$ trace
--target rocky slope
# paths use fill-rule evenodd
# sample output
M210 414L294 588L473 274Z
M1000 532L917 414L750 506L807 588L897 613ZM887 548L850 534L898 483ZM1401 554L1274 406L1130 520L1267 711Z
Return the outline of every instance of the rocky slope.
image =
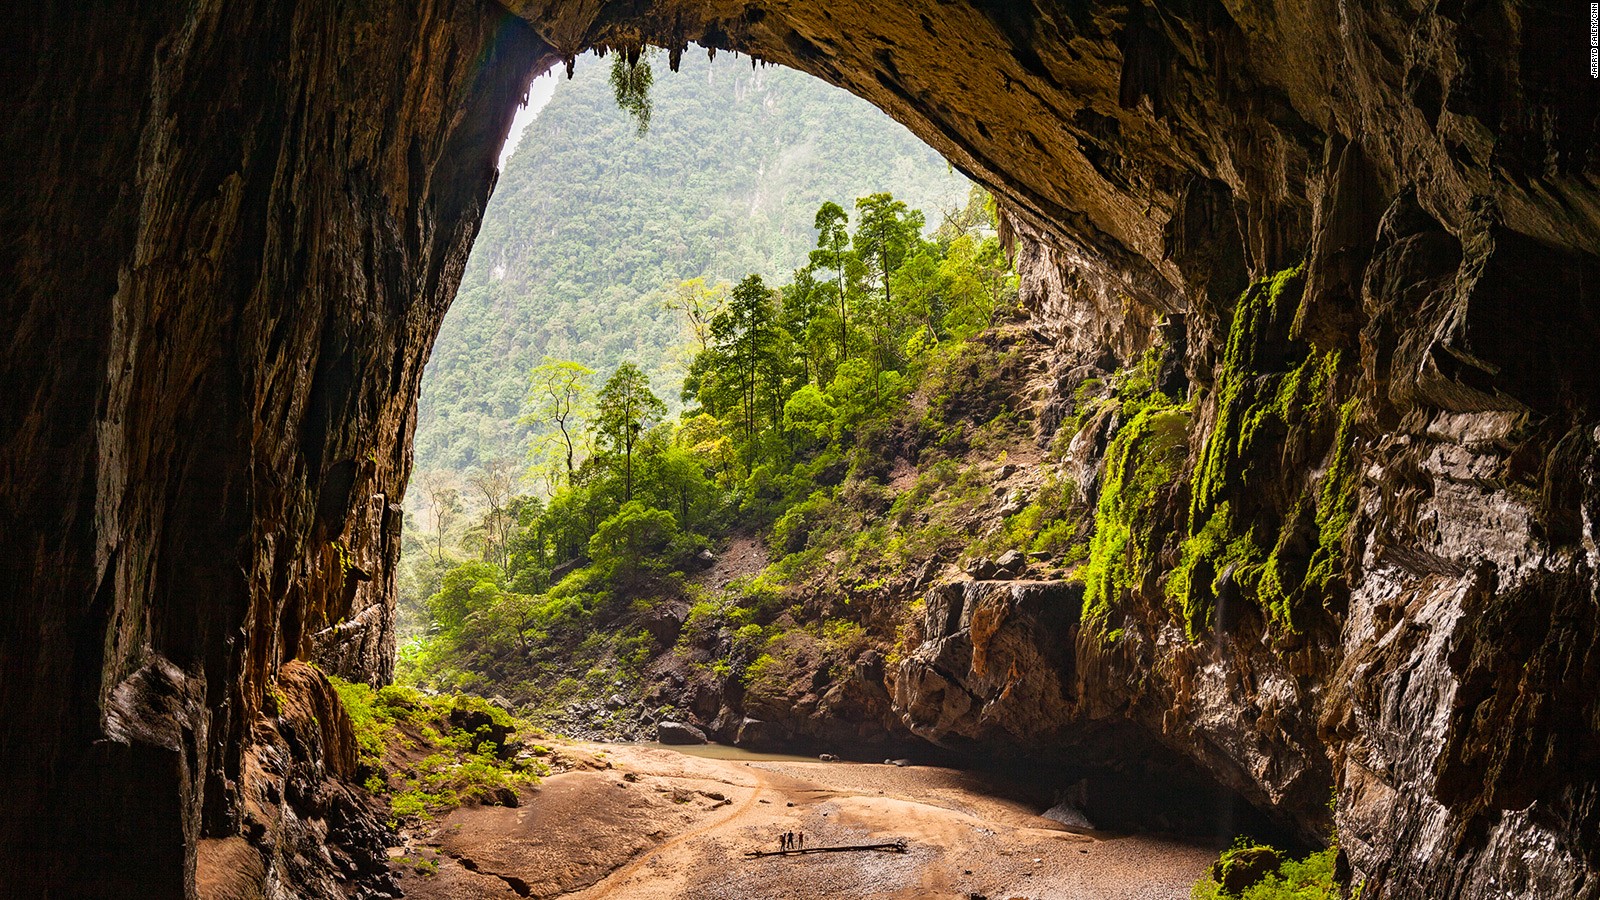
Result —
M1306 832L1320 831L1330 786L1343 843L1370 897L1600 896L1600 651L1596 592L1600 319L1591 288L1600 276L1599 104L1583 58L1583 6L1539 3L1058 3L669 0L636 3L456 2L344 10L262 0L157 9L118 4L87 20L63 3L8 22L6 156L14 162L0 188L7 229L0 432L0 720L0 840L20 895L192 896L198 840L245 836L243 777L270 683L297 656L377 679L387 670L396 502L405 480L418 373L461 270L513 106L531 70L596 45L734 48L817 74L881 105L1005 201L1045 328L1083 363L1061 372L1065 397L1081 364L1114 370L1162 335L1180 349L1195 403L1105 422L1106 458L1083 618L1040 621L1010 587L946 602L913 661L968 668L939 676L990 705L1007 702L977 650L992 643L1021 660L1048 633L1047 660L1073 665L1049 730L993 731L919 687L900 704L925 732L1045 743L1094 721L1129 727Z

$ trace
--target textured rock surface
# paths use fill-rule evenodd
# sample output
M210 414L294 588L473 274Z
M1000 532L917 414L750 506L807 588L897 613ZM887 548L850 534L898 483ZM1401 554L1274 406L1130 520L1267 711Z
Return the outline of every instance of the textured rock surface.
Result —
M492 3L447 2L378 9L266 2L106 8L87 18L72 4L49 4L5 25L13 55L4 81L15 110L4 125L5 290L0 297L0 376L0 618L0 847L8 861L7 892L33 897L192 895L197 839L250 835L243 785L267 690L283 662L314 653L345 674L383 679L393 656L388 601L418 377L460 273L516 101L545 50L534 35Z
M241 783L269 684L286 660L315 655L346 673L381 679L390 653L388 594L417 379L493 178L493 156L529 71L594 45L698 41L810 70L879 104L996 192L1007 206L1043 326L1079 364L1111 368L1164 337L1179 346L1200 399L1190 425L1191 468L1215 422L1234 302L1248 281L1306 260L1304 294L1290 322L1249 342L1268 365L1297 345L1335 353L1337 395L1361 400L1353 425L1359 506L1335 589L1287 636L1258 611L1217 609L1218 628L1194 640L1162 599L1159 570L1112 608L1119 640L1075 643L1072 680L1027 683L1042 704L1076 704L1073 721L1122 721L1307 832L1322 829L1327 788L1338 786L1342 838L1372 897L1600 896L1600 690L1596 456L1600 395L1600 201L1596 95L1582 59L1583 5L1532 3L1092 3L519 0L513 10L462 0L351 10L259 0L241 5L115 6L87 19L64 3L9 22L6 123L4 348L0 363L0 635L0 843L23 896L185 896L199 858L237 862L247 830ZM1294 498L1321 485L1337 457L1329 434L1292 428L1258 444L1248 462L1268 489L1222 488L1251 522L1284 529ZM1050 717L988 732L1025 743L1063 732ZM982 733L941 702L941 733ZM975 651L958 680L992 691ZM1030 660L1026 643L1024 630L992 649ZM264 873L280 857L254 843Z

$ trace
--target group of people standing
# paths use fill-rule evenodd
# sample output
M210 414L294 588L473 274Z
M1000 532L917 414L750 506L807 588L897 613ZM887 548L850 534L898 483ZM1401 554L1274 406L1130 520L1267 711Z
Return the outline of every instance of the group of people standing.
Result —
M803 832L784 832L780 837L780 849L784 851L804 849L805 841L805 837Z

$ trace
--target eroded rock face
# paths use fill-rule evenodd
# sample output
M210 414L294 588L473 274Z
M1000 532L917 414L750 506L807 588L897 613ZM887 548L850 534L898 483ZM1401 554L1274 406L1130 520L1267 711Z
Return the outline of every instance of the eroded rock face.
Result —
M0 572L0 770L7 891L25 897L192 896L198 839L248 836L242 785L268 687L286 661L315 654L344 675L384 679L394 651L389 608L418 379L439 320L456 286L516 101L548 50L522 23L491 4L467 1L412 7L344 9L270 2L108 9L86 18L71 4L47 4L7 26L16 55L4 82L16 108L4 127L6 264L0 347Z
M1191 636L1162 597L1170 553L1112 609L1118 640L1078 639L1058 689L1030 673L1044 730L1016 718L986 733L942 702L916 726L1023 742L1068 734L1065 722L1124 721L1304 831L1320 830L1327 789L1338 786L1341 837L1371 896L1600 896L1597 809L1597 421L1600 417L1600 192L1595 189L1598 110L1582 54L1583 6L1524 3L1170 4L684 0L615 4L517 0L511 10L468 0L354 10L261 1L81 14L56 3L15 24L3 149L14 164L0 194L8 230L0 384L0 690L0 844L25 896L190 895L200 837L212 861L240 859L241 780L267 687L285 661L315 655L346 674L382 679L391 651L389 596L418 376L466 255L513 105L532 70L595 45L702 43L805 69L878 103L1002 198L1040 324L1081 366L1115 367L1162 339L1182 349L1184 377L1201 392L1188 426L1188 473L1218 421L1236 301L1249 281L1306 261L1296 307L1237 345L1266 373L1305 346L1328 355L1335 399L1360 401L1341 442L1320 425L1267 435L1226 479L1207 499L1296 540L1292 500L1324 484L1341 445L1353 454L1357 503L1334 586L1291 636L1269 634L1268 614L1216 597L1216 629ZM969 669L939 676L987 698L970 616L965 631L937 632ZM992 648L1041 666L1058 659L1023 630ZM905 694L901 709L927 707L933 687Z

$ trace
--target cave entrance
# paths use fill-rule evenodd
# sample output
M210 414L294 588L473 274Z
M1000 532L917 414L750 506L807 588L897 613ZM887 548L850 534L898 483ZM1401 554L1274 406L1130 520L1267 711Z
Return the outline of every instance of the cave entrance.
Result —
M407 531L399 585L400 679L405 682L476 691L543 718L563 732L600 740L655 739L669 721L676 731L769 749L830 753L865 761L887 756L997 772L1023 803L1088 815L1109 828L1165 830L1212 838L1217 828L1276 834L1269 821L1130 725L1118 741L1142 760L1161 752L1162 764L1131 776L1103 765L1059 765L1044 779L1026 770L1045 762L970 746L948 751L901 731L866 736L860 708L840 728L810 732L746 715L747 671L789 640L784 630L828 630L818 609L787 619L737 604L683 660L668 660L704 606L724 602L731 577L744 591L786 548L763 547L776 523L758 519L727 532L708 520L699 525L711 572L681 568L688 591L640 579L625 590L576 586L595 565L586 548L621 503L614 497L587 515L575 543L548 514L605 478L581 467L595 455L594 396L623 363L635 363L663 402L662 419L705 410L704 398L683 393L685 378L703 380L694 356L715 341L713 320L729 303L733 284L752 271L767 278L778 307L819 248L817 210L831 200L855 221L858 198L885 191L924 213L919 237L933 245L967 233L981 242L999 237L964 176L869 103L794 70L692 52L675 74L652 76L646 117L617 85L627 75L617 56L579 58L569 80L550 72L535 80L500 157L500 178L422 383ZM876 667L874 688L884 692L883 647L840 663ZM826 682L815 660L790 674ZM664 70L664 54L646 52L638 64ZM558 398L549 392L556 383L583 388ZM703 676L723 666L740 670L735 678ZM470 636L473 616L491 624ZM730 549L740 563L723 571ZM991 308L986 325L1006 318Z
M623 364L638 366L643 388L662 402L646 431L666 429L675 450L709 441L739 442L722 407L712 436L693 434L688 418L716 403L683 390L707 375L694 372L697 356L718 344L716 316L730 307L734 287L752 273L763 279L773 328L787 393L803 382L825 392L841 360L870 358L871 328L893 329L884 366L899 369L916 324L908 313L888 322L857 322L855 306L878 314L886 279L861 259L846 273L819 256L818 213L828 203L838 208L836 253L849 257L861 233L862 199L881 194L893 201L887 221L921 249L893 253L921 252L930 267L946 262L952 240L988 253L981 276L1004 288L1006 263L982 194L935 151L868 102L805 73L731 53L686 52L671 73L665 51L585 56L534 79L500 156L500 174L452 306L444 318L421 384L397 607L402 681L434 631L453 628L435 600L449 578L494 581L501 592L541 598L575 568L587 567L592 532L622 504L620 496L589 502L594 491L618 492L597 456L608 451L598 430L599 394ZM749 554L728 571L685 572L701 580L757 577L769 554L748 528L731 535L698 500L683 501L654 500L714 553ZM581 683L591 664L568 658L568 669L539 675L543 688ZM617 87L624 71L652 86L630 108ZM588 503L573 530L552 520L550 505ZM754 429L772 429L774 410L754 410ZM749 459L715 464L724 482ZM617 691L605 684L590 698L603 705ZM677 628L670 620L629 627ZM484 692L516 694L518 688L493 686ZM545 627L527 627L558 645ZM533 699L526 684L515 703ZM841 323L839 290L847 291Z

